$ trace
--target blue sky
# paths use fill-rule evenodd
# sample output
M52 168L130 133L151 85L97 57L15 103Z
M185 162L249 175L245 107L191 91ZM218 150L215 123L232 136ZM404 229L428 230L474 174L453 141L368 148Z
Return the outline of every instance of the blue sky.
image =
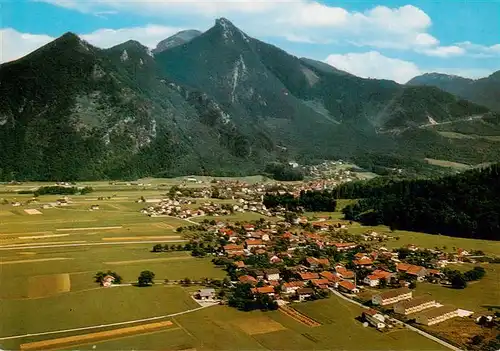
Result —
M216 2L205 0L151 0L147 1L115 0L9 0L0 2L0 18L1 62L9 61L20 57L68 31L75 32L95 46L109 47L130 39L135 39L150 47L179 30L191 28L205 30L212 26L216 17L225 17L251 36L274 44L295 55L309 57L327 62L339 68L364 77L384 78L404 82L418 74L436 71L475 78L485 76L500 69L500 0L466 1L443 0L439 1L380 1L240 0L220 0Z

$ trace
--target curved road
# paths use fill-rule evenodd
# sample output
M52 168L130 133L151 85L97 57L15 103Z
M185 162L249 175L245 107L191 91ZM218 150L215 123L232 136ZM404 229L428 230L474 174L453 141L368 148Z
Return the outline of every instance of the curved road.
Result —
M452 350L457 351L463 351L462 349L458 348L457 347L426 332L412 326L402 321L398 320L400 322L407 328L415 332L446 347ZM360 303L349 298L337 291L333 289L330 289L335 295L364 309L368 309L370 308Z
M121 322L84 327L69 329L52 331L35 333L30 333L22 335L17 335L4 337L0 337L0 340L18 339L20 338L36 336L41 336L55 334L65 333L79 331L83 331L102 328L116 326L118 326L143 322L147 322L162 319L173 317L197 311L212 306L202 306L200 307L172 314L140 319Z

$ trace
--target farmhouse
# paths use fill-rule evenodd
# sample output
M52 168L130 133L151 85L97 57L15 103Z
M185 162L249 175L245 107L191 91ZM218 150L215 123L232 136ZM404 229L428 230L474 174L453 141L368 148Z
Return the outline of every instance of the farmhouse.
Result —
M300 281L295 281L291 282L285 283L283 285L284 293L287 294L295 293L297 289L304 287L304 282Z
M433 299L425 296L421 296L408 300L401 301L395 304L393 307L395 313L406 315L419 312L429 308L435 307L437 302Z
M428 273L426 268L421 266L412 265L404 263L398 263L396 267L398 272L403 272L409 275L414 277L419 281L423 281L425 277Z
M371 287L378 286L380 283L380 279L384 279L388 282L395 275L392 273L381 270L375 270L363 280L363 283L370 286Z
M333 245L336 247L337 251L345 251L353 249L357 247L357 244L355 243L334 243Z
M321 289L327 289L329 284L329 283L328 279L323 278L321 279L315 279L311 280L311 283L315 286Z
M363 312L363 316L366 321L373 326L378 329L384 328L385 326L385 320L384 316L377 311L373 309L366 310L368 311Z
M253 288L251 289L252 293L257 294L264 294L270 296L274 296L275 291L273 286L265 286L263 287L259 287Z
M347 280L354 280L355 274L353 271L347 270L345 267L338 265L335 267L336 275L340 277Z
M198 290L197 294L196 294L198 299L203 300L213 299L215 296L215 289L211 288L206 288L208 289L202 289Z
M299 275L300 279L304 281L308 281L314 279L319 279L319 277L318 273L306 272L301 272L297 275Z
M420 324L427 325L431 325L439 323L451 318L458 316L458 310L456 307L449 305L445 305L440 307L431 309L427 311L421 313L416 316L416 322Z
M248 283L253 285L257 283L257 279L249 275L244 275L242 276L241 276L237 279L242 283Z
M367 257L363 257L363 258L355 260L353 260L353 264L358 268L364 267L365 268L370 268L373 264L373 260Z
M280 277L280 273L279 269L275 268L270 268L272 269L267 269L264 271L265 275L265 278L269 281L279 281Z
M327 271L323 271L325 272L321 272L320 275L322 278L327 279L332 286L336 288L338 287L338 284L341 280L341 278L331 272Z
M330 263L328 259L326 258L320 259L313 257L307 257L306 260L307 265L311 268L317 268L321 266L325 266L326 267L330 265Z
M256 248L260 248L265 247L265 245L262 240L256 239L249 239L245 241L246 248L249 250Z
M357 289L355 284L349 281L343 280L339 282L338 285L339 290L340 290L347 293L355 293L353 294L359 293L359 289Z
M113 282L115 281L115 277L114 277L110 275L106 275L102 280L102 286L104 287L108 287L112 286Z
M412 291L405 287L401 288L388 291L378 294L372 296L372 303L375 305L381 305L383 306L405 300L412 299Z
M301 302L310 297L313 295L314 291L312 288L300 288L296 290L296 295L297 295L300 302Z

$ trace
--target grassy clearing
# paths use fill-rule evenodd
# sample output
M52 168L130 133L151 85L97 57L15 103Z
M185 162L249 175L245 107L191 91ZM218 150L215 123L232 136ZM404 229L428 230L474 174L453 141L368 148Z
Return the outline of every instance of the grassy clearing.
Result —
M473 168L469 165L450 161L434 159L429 158L425 158L425 159L429 164L444 167L448 167L457 169L462 170L470 169Z
M100 288L88 291L65 294L42 299L0 301L0 308L2 312L2 323L0 327L0 335L4 336L46 331L66 329L119 322L175 313L199 307L181 287L167 287L160 285L146 288L130 287Z
M467 288L462 290L443 287L435 284L423 283L417 284L416 292L420 295L430 295L438 301L444 304L451 304L461 308L473 311L479 313L486 313L489 307L493 307L500 308L500 291L499 287L500 277L500 264L486 264L482 265L486 270L486 275L482 280L474 282L469 282ZM467 264L461 265L450 265L450 268L464 270L472 269L475 265Z

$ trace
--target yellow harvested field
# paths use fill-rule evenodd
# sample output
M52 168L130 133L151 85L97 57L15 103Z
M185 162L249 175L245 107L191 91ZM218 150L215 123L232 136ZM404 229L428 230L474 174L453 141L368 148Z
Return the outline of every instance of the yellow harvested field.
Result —
M54 258L35 259L27 260L22 260L4 261L0 261L0 265L18 264L27 263L45 262L54 261L58 261L71 260L74 258L62 258L64 257L56 258L58 257Z
M20 350L42 350L59 348L63 347L67 347L71 345L87 343L94 341L113 339L129 335L145 333L168 327L174 324L170 321L153 323L131 327L129 327L94 333L60 338L35 342L23 344L20 345Z
M20 252L17 254L22 255L35 255L38 253L34 252Z
M17 248L22 248L22 247L35 245L35 243L25 243L21 244L14 244L2 245L1 244L0 249ZM61 241L57 242L44 242L43 245L52 245L67 244L71 244L86 243L86 241Z
M5 216L11 216L15 214L10 211L0 211L0 217Z
M253 335L264 334L287 329L283 325L274 320L264 316L260 316L256 318L243 319L232 322L232 324L236 326L242 330L249 335Z
M98 230L106 230L121 229L124 227L122 226L111 226L107 227L95 227L77 228L68 228L56 229L56 231L79 231Z
M166 229L173 229L175 228L171 225L164 222L160 222L162 223L158 223L152 224L156 227Z
M18 239L42 239L47 238L60 237L69 236L69 234L47 234L45 235L27 236L18 237Z
M29 277L28 282L28 298L39 298L70 291L71 287L70 274L66 273L62 274L46 275Z
M164 258L146 259L137 260L121 261L108 262L104 262L104 264L111 265L118 265L134 263L139 263L156 262L171 261L186 260L190 260L195 258L191 256L183 256L181 257L168 257Z
M163 239L171 240L182 239L182 237L180 236L136 236L134 237L106 237L102 238L102 240L107 241L117 241L136 240L165 240Z
M30 215L38 215L43 214L42 212L36 209L25 209L24 212Z

